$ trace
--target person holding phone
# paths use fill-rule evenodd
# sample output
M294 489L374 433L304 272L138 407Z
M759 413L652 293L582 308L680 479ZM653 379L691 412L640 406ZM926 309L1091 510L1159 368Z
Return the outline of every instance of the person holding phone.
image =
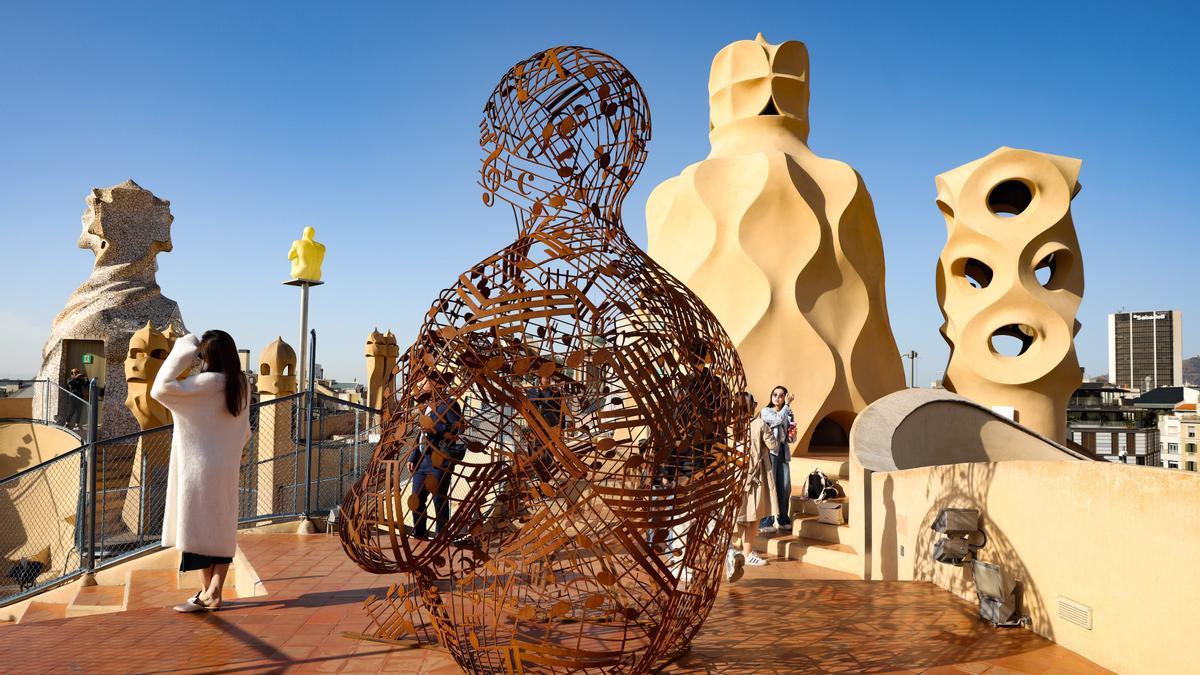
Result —
M765 428L764 433L772 434L776 441L775 448L770 451L772 467L776 491L777 509L775 516L766 516L760 523L760 531L766 533L789 530L791 526L790 509L791 486L790 477L790 443L794 441L796 425L790 404L795 398L784 385L778 385L772 390L768 404L761 410L760 417Z

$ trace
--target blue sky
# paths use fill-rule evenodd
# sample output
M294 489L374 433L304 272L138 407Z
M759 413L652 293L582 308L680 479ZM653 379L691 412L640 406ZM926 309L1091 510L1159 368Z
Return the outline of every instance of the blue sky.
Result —
M329 247L325 285L314 290L311 313L327 375L364 380L363 342L373 327L394 329L403 345L411 338L431 299L464 269L511 240L514 228L506 211L483 207L476 184L479 111L495 83L512 63L550 45L582 44L610 52L631 69L647 93L655 126L649 160L625 207L626 228L645 244L644 201L655 185L708 154L706 79L712 56L725 44L763 32L772 43L794 38L808 44L812 64L811 147L819 154L848 162L862 174L874 199L885 247L890 318L900 349L919 351L918 382L941 375L948 352L940 336L933 272L946 233L935 203L934 176L1006 145L1083 158L1082 191L1073 206L1087 274L1077 350L1089 375L1106 371L1105 314L1119 308L1183 310L1185 356L1200 352L1200 308L1192 275L1198 174L1196 11L1190 4L1020 3L817 3L795 2L721 3L386 3L11 3L0 26L0 238L6 283L0 293L0 377L31 377L53 317L90 271L92 255L74 247L88 189L132 179L172 202L174 252L159 256L163 293L179 302L190 329L225 328L256 355L277 334L296 345L298 305L296 289L285 287L289 243L309 224Z

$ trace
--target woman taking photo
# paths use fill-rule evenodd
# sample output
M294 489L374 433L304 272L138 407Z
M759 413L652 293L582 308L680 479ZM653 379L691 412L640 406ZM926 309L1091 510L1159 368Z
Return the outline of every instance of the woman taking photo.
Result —
M181 549L180 571L200 570L203 586L195 596L173 609L182 613L216 609L221 606L223 586L236 549L238 481L242 453L250 434L248 407L249 390L233 338L223 331L209 330L198 340L192 333L178 338L155 380L150 394L173 413L174 423L162 535L162 546ZM179 380L199 354L200 372Z
M795 421L789 404L795 399L784 386L779 385L772 390L770 400L761 413L761 420L766 429L764 433L771 433L776 441L776 447L770 451L776 491L777 506L775 525L771 524L772 517L768 516L760 522L762 532L786 531L791 528L790 509L791 486L790 481L790 444L793 440Z

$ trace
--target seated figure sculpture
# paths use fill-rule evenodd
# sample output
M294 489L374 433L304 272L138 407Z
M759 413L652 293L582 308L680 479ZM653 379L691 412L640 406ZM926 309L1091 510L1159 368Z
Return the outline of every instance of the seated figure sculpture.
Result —
M291 265L291 277L298 280L321 281L321 268L326 250L325 245L314 240L315 230L310 226L304 228L302 238L293 242L288 255Z
M368 469L343 502L342 542L349 556L369 572L400 575L384 596L367 598L371 640L437 642L468 672L520 672L531 667L554 672L645 672L684 651L713 604L746 467L746 414L734 405L746 382L733 343L700 300L637 247L621 226L621 204L645 160L651 125L644 94L630 73L611 56L582 47L557 47L534 55L509 69L486 104L481 129L483 201L509 203L519 226L516 241L473 266L432 303L416 341L397 361L398 386L387 391L381 440ZM429 493L449 499L434 528L420 527ZM410 474L418 464L429 475L414 486Z

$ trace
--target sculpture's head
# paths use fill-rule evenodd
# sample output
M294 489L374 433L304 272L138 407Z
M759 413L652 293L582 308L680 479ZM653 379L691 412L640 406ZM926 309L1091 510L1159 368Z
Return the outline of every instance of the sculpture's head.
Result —
M365 347L365 356L370 357L380 357L385 356L386 352L384 337L376 327L368 336Z
M310 242L314 241L315 232L314 228L310 226L306 226L303 231L302 237L305 241Z
M131 336L124 366L126 381L130 383L152 383L158 371L170 350L170 343L166 337L155 329L148 320L146 325Z
M160 199L130 179L111 188L94 188L86 199L87 206L82 217L82 230L78 243L78 247L90 249L96 256L96 265L101 266L133 262L164 251L171 251L170 225L173 221L169 201Z
M504 75L484 107L480 144L484 152L480 184L484 188L483 201L490 206L499 198L516 208L522 231L530 231L550 223L573 219L585 213L612 224L618 223L621 202L643 165L650 136L649 110L642 88L624 66L608 54L582 47L558 47L536 54L515 65Z
M145 326L131 335L124 364L125 378L128 385L126 401L126 406L132 413L142 429L149 429L170 423L170 415L166 408L150 397L150 389L171 347L171 342L148 321Z
M399 349L396 337L391 330L384 334L382 342L385 348L384 353L386 356L393 360L399 356Z
M946 320L941 332L954 350L951 357L987 381L1014 385L1035 382L1063 364L1075 362L1073 339L1080 326L1075 319L1084 289L1082 260L1069 206L1081 187L1078 181L1081 160L1014 148L1001 148L982 158L937 176L937 204L947 221L948 238L938 263L937 294Z
M260 354L259 361L259 375L257 383L259 393L280 397L296 393L297 389L297 379L296 375L297 357L294 349L279 337L265 347Z
M709 83L710 129L738 120L760 116L780 116L800 121L803 126L802 136L807 139L809 94L809 58L806 46L799 41L789 41L776 45L769 44L760 33L754 40L741 40L728 45L718 52L712 63Z

